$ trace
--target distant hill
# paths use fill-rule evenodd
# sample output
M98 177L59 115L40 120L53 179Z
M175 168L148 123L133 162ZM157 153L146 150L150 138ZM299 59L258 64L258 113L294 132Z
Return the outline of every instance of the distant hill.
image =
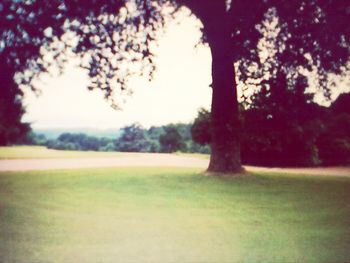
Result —
M63 133L84 133L84 134L92 136L101 138L102 137L112 138L116 138L120 136L120 129L105 129L83 128L33 128L34 133L38 134L42 134L48 139L56 139Z

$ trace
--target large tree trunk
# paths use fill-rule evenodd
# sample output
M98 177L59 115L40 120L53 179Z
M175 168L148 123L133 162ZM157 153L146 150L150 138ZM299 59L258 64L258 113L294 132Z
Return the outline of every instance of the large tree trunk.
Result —
M212 132L211 155L208 172L230 173L235 174L243 171L241 163L240 152L240 135L239 112L238 108L236 84L233 60L231 58L232 51L230 48L230 39L229 35L224 33L219 28L209 41L209 45L211 49L212 59L212 87L213 91L211 112L212 124Z

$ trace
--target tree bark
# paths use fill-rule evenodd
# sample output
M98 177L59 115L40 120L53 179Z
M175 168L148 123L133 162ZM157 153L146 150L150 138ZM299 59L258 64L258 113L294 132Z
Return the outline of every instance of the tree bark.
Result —
M208 169L209 172L222 173L230 173L234 174L243 172L240 154L240 127L236 85L235 77L234 64L231 57L232 51L230 48L230 38L229 34L225 34L225 30L218 29L209 40L209 45L211 49L212 59L212 86L213 92L211 110L212 131L211 154L210 163Z

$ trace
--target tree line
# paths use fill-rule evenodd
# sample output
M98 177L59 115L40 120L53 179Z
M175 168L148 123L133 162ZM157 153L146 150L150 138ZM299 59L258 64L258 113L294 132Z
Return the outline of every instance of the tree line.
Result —
M48 139L42 134L38 134L32 133L26 143L45 146L50 149L88 151L109 151L132 152L157 152L170 153L179 151L183 152L210 153L210 147L205 145L201 145L193 141L191 135L191 124L171 124L157 127L153 126L147 129L138 124L132 124L122 128L119 136L116 135L116 138L108 138L104 137L100 138L94 136L90 136L83 133L62 133L57 139Z
M294 90L284 89L280 87L268 91L263 90L253 96L249 107L242 102L240 106L240 122L242 131L240 135L242 158L244 164L268 166L293 166L350 165L350 93L340 95L336 101L329 107L321 106L309 100L305 94L299 94ZM55 140L48 140L42 135L32 135L31 140L32 144L43 145L53 149L66 150L97 151L142 152L157 152L170 153L175 152L210 153L210 144L212 136L211 115L210 110L200 109L194 122L189 124L171 124L157 127L153 126L147 129L138 124L129 125L121 129L120 135L115 138L99 138L83 134L63 133ZM286 96L286 92L294 92L294 96Z

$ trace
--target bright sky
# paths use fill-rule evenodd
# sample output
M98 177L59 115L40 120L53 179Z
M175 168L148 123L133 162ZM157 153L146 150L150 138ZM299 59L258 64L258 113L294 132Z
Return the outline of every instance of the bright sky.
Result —
M134 89L134 93L123 107L123 111L117 111L111 108L100 91L87 91L88 78L85 71L79 68L74 68L73 63L67 66L64 74L58 77L45 76L36 85L43 93L38 97L31 93L27 94L25 100L27 112L24 117L24 121L30 121L34 128L99 128L103 129L110 128L118 128L136 122L146 127L171 123L184 122L190 122L195 118L197 111L200 107L210 108L211 98L211 90L209 86L211 82L211 73L210 68L211 58L209 48L202 46L194 48L200 36L198 21L193 18L182 19L182 24L172 23L160 40L157 61L158 70L154 79L151 83L141 78L133 79L129 85Z
M190 122L196 117L197 112L200 107L210 108L211 100L211 90L209 86L211 82L211 55L208 47L204 46L195 47L200 37L199 21L192 17L181 18L181 23L173 22L159 41L157 64L158 69L154 79L150 84L147 80L140 78L133 79L130 84L134 92L123 107L122 111L113 110L100 91L87 91L88 79L85 71L79 68L75 68L71 62L67 67L64 74L59 77L42 76L42 81L36 83L36 87L42 91L42 95L38 97L31 93L27 94L24 101L27 111L23 120L32 123L33 128L98 128L102 129L119 128L136 122L146 127L171 123ZM334 100L340 92L350 92L350 84L344 81L339 83L333 94ZM316 100L322 103L322 97L319 93Z

